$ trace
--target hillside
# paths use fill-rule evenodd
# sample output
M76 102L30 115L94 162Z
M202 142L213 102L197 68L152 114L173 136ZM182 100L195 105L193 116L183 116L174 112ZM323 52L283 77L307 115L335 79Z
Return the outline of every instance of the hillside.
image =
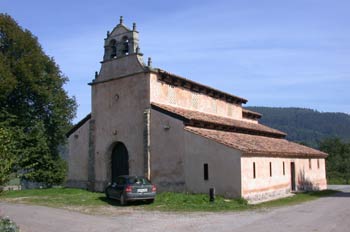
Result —
M318 142L329 137L338 137L345 141L350 141L350 115L343 113L324 113L309 109L297 108L286 108L264 107L246 107L247 109L261 113L264 116L260 119L260 123L267 125L273 128L278 129L288 134L287 139L292 141L304 143L311 146L316 147L318 146Z

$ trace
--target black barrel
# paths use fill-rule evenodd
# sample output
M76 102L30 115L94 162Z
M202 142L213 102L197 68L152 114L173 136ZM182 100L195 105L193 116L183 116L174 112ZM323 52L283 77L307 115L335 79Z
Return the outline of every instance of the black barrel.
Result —
M209 191L209 200L210 202L214 202L215 200L215 188L210 188Z

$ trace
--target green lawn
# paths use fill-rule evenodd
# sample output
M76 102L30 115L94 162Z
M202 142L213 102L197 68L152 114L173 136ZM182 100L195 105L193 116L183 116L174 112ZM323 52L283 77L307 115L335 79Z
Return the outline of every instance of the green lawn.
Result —
M146 204L138 202L125 206L147 210L174 211L203 211L207 212L220 211L232 211L254 209L264 207L272 207L290 205L316 199L322 197L328 196L337 192L330 189L318 192L300 193L294 196L255 205L248 205L244 199L224 199L223 197L217 196L214 203L208 202L208 195L204 194L170 193L159 193L156 198L156 201L152 204ZM79 208L80 210L86 208L93 209L107 207L107 206L120 207L119 202L114 200L108 200L103 193L95 193L80 189L62 188L53 188L49 189L41 189L4 192L0 194L0 201L5 201L17 203L23 203L48 206L62 208Z

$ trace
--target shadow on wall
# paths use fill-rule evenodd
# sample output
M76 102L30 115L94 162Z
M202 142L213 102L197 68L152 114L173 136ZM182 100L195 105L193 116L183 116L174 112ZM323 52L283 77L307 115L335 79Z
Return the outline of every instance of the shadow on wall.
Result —
M315 185L312 181L305 176L305 172L306 171L302 170L299 172L298 179L298 184L297 186L299 191L319 191L320 189L319 184L317 184Z

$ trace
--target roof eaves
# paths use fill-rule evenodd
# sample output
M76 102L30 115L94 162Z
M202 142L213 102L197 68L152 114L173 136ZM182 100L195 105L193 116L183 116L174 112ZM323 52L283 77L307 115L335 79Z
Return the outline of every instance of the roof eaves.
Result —
M222 98L229 102L234 102L238 104L244 104L248 102L248 100L228 93L222 91L205 85L191 80L168 72L160 69L156 69L161 76L161 80L175 85L179 85L185 88L187 88L193 91L199 92L203 92L207 95L218 98Z
M314 153L290 152L268 152L250 151L246 151L244 152L243 152L242 156L250 157L253 156L263 157L270 156L281 157L300 158L325 158L329 155L323 152Z
M83 125L90 119L91 119L91 113L90 113L71 128L66 134L66 136L67 138L77 130Z
M172 117L180 120L186 123L188 123L189 119L179 114L173 112L169 110L163 108L159 106L154 104L155 103L151 103L151 109L153 109L164 114L168 115Z
M243 117L258 119L260 119L262 116L263 115L257 112L251 111L244 108L242 110Z

